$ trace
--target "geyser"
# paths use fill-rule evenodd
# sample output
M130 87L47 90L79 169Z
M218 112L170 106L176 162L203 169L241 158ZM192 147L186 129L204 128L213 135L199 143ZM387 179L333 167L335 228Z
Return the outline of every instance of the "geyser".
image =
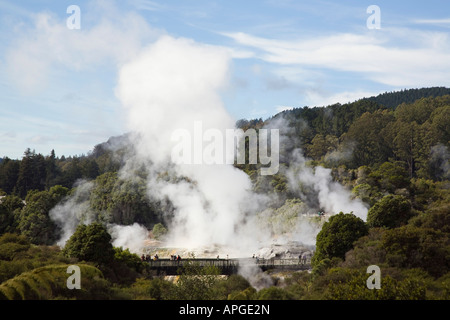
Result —
M221 100L220 93L227 83L231 60L227 50L219 47L203 45L187 39L177 39L165 36L155 43L144 49L138 57L121 68L117 93L128 115L127 122L130 129L136 133L134 141L135 157L129 159L130 164L124 167L122 175L132 177L133 173L129 169L135 167L135 163L144 164L147 169L147 183L149 195L160 199L169 199L175 208L169 227L169 241L171 246L198 247L210 245L218 245L238 248L253 247L257 244L259 232L250 223L250 214L256 211L261 202L251 191L251 181L245 173L228 164L199 165L178 163L171 161L172 152L177 142L172 140L173 133L181 129L186 130L193 138L196 123L201 122L203 130L215 130L226 136L226 130L234 127L235 122L227 112ZM158 178L162 172L169 172L178 179L162 179Z

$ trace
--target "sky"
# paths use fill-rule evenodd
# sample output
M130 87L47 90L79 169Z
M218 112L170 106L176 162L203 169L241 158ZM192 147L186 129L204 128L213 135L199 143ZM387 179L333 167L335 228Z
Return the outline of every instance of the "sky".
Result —
M96 144L126 132L124 110L117 96L118 75L121 66L133 60L141 51L164 36L188 39L200 44L225 49L231 60L227 84L221 91L221 97L228 112L235 119L269 118L282 110L307 106L323 106L354 101L361 98L402 89L450 85L450 2L446 0L412 1L351 0L333 1L307 0L248 0L242 1L186 0L62 1L38 0L10 1L0 0L0 157L21 158L26 147L48 156L53 148L57 156L87 154ZM79 14L71 9L74 4L79 10Z

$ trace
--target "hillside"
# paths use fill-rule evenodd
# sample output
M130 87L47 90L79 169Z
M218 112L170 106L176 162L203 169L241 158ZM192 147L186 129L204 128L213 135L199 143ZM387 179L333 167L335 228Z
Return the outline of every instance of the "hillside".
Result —
M373 101L390 109L395 109L399 105L403 103L409 104L414 102L422 98L435 98L441 96L450 94L450 88L442 87L430 87L432 88L409 89L405 89L400 91L392 92L386 92L377 96L366 98L365 99Z
M112 138L98 145L86 155L77 157L56 157L54 151L45 156L28 149L20 160L3 158L0 165L0 299L59 299L63 298L94 299L185 299L195 286L197 296L208 299L450 299L450 156L450 96L445 88L429 88L387 93L374 98L361 99L352 103L309 108L305 107L282 112L266 120L240 120L237 125L244 129L279 128L282 135L279 172L271 176L258 175L259 164L236 165L251 182L252 192L264 199L270 199L264 208L246 219L255 218L270 239L281 239L293 236L301 240L312 234L311 228L320 224L321 230L313 235L315 251L312 270L287 276L265 275L271 279L267 288L257 291L247 279L237 275L225 279L207 278L209 282L191 282L192 270L185 270L186 278L176 285L152 274L137 254L113 244L118 229L110 226L130 227L129 238L137 229L159 241L172 230L177 206L190 201L188 197L178 204L157 197L159 188L167 182L194 191L197 183L166 168L149 180L150 164L132 166L124 175L126 160L134 155L129 134ZM86 287L90 292L69 293L47 275L62 275L66 266L78 263L87 271ZM367 218L364 222L350 210L321 216L316 213L323 210L323 202L339 202L341 195L349 195L348 202L357 202L367 207ZM382 290L368 290L365 285L366 267L377 264L382 270ZM63 250L55 245L63 237L68 241ZM309 219L307 224L297 224L306 215ZM400 103L392 108L393 100Z

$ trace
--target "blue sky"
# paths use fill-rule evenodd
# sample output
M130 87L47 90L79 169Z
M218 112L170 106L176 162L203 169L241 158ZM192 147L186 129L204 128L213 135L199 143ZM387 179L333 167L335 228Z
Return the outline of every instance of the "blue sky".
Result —
M414 1L366 1L354 0L340 1L296 0L236 1L174 0L76 1L8 1L0 0L0 157L20 158L28 147L46 155L54 148L58 156L86 154L98 143L125 132L123 109L115 94L119 67L130 60L143 48L150 45L163 35L192 39L196 42L226 48L232 57L228 86L222 92L223 103L234 118L267 118L286 108L309 106L321 106L339 102L343 103L392 90L434 86L450 86L450 3L446 0ZM69 30L66 25L69 5L77 5L81 11L81 30ZM372 15L366 11L371 4L380 7L380 29L368 29L366 21Z

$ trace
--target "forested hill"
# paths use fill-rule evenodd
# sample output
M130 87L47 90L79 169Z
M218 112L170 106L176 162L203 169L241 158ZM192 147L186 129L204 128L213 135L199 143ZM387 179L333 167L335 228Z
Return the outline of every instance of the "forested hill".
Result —
M387 161L397 161L408 170L410 177L441 179L444 168L443 162L448 151L450 136L449 125L450 95L441 96L446 93L450 93L450 89L441 87L430 88L414 89L382 94L376 97L366 98L347 104L336 104L325 107L304 107L282 112L265 121L261 119L249 120L238 120L237 126L244 129L251 128L259 128L281 118L285 120L290 129L286 134L291 138L291 148L301 148L306 157L332 167L344 165L350 168L357 168L364 165L379 165ZM70 189L78 179L84 178L89 180L107 172L117 172L125 160L129 146L128 133L118 137L112 137L106 142L100 143L86 155L78 156L56 157L53 150L47 155L38 154L29 149L25 150L23 159L15 160L5 157L0 160L0 193L15 194L24 198L29 190L47 190L53 186L61 185ZM387 107L399 102L395 109Z
M361 116L364 112L373 112L379 109L395 109L402 104L411 104L420 99L425 98L434 98L446 95L450 95L450 88L442 87L429 87L431 88L410 89L392 92L388 92L372 97L365 97L353 102L344 104L338 103L324 107L309 107L307 106L290 110L286 110L275 115L270 119L275 119L281 116L290 119L301 119L318 133L325 134L331 134L339 136L348 130L352 122ZM238 124L241 128L247 124L247 127L253 127L259 120L251 120L247 122L241 119ZM262 124L261 118L258 123Z
M393 92L386 92L377 96L370 97L365 99L373 101L390 109L394 109L402 103L412 103L419 99L432 97L433 98L441 96L450 94L450 88L442 87L430 87L432 88L409 89Z
M254 119L250 120L242 119L237 122L237 126L244 129L251 128L259 128L269 121L282 117L290 120L292 125L300 119L310 128L316 133L325 134L332 134L336 136L340 136L349 129L350 125L365 112L373 112L380 109L390 109L395 110L400 104L411 104L420 99L425 98L434 98L446 95L450 95L450 88L442 87L429 87L431 88L409 89L391 92L386 92L377 96L365 97L350 103L342 104L338 103L327 106L313 106L315 107L306 106L283 111L271 117L265 121L261 119ZM308 134L306 129L304 134Z

